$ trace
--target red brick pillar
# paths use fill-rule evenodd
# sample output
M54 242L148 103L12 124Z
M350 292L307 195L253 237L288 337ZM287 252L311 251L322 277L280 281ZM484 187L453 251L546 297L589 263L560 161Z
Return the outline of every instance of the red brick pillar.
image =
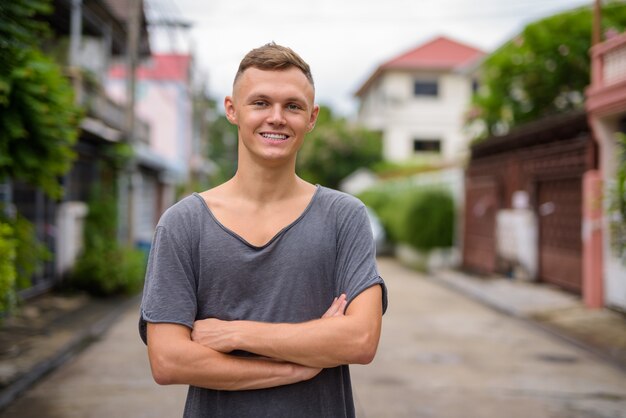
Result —
M603 211L602 198L602 178L599 170L588 170L583 177L583 229L582 233L583 245L583 258L582 262L583 270L583 300L586 307L593 308L600 308L604 306L602 240L602 215Z

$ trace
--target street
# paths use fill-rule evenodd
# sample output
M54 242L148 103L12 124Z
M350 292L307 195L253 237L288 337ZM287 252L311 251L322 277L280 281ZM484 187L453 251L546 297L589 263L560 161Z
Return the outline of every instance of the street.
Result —
M395 417L472 417L595 418L626 417L626 374L590 354L524 322L490 309L419 274L402 267L393 259L381 258L378 264L389 289L389 308L384 318L383 333L376 360L368 366L351 366L358 417L363 418ZM186 391L185 387L161 387L152 382L145 348L137 334L137 306L128 310L104 336L13 403L0 417L40 418L181 417Z

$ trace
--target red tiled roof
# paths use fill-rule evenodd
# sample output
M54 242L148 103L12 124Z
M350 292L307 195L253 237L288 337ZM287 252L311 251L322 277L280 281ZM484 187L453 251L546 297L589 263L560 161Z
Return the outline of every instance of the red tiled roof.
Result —
M159 80L174 80L187 82L189 77L189 71L192 59L191 55L171 54L155 54L145 63L140 66L137 71L137 75L138 79ZM126 74L126 70L125 65L115 65L109 71L109 77L114 78L125 78Z
M484 55L484 52L476 48L452 40L445 37L440 36L385 63L380 66L384 68L421 69L452 69L465 66Z
M387 70L392 69L413 70L417 69L430 70L450 70L462 68L474 62L485 55L483 51L465 44L450 39L442 36L436 38L398 56L382 64L378 68L372 75L359 89L355 94L358 96L362 95L365 91L381 73Z

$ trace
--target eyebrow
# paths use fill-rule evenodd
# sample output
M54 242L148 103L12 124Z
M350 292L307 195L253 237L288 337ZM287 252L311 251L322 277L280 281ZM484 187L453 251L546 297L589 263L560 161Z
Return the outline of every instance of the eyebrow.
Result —
M308 100L304 97L299 97L294 96L290 97L286 97L285 102L290 103L294 102L306 107L307 108L309 108L309 104ZM272 97L262 93L258 94L253 93L248 96L248 101L252 100L256 100L260 99L265 100L272 100Z
M272 97L265 94L252 94L248 96L248 100L259 99L269 100L273 99ZM300 102L305 103L307 102L306 98L302 97L300 97L292 96L285 99L285 101L290 102Z

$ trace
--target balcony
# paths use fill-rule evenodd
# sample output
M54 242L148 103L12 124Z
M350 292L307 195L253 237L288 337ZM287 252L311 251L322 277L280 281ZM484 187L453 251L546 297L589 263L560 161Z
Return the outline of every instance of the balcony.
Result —
M626 33L622 33L595 46L591 49L592 69L591 73L592 80L591 84L587 90L587 103L586 105L588 112L598 116L607 116L618 113L626 112Z
M87 129L107 140L115 142L129 137L126 132L126 108L110 99L96 81L91 80L80 71L75 70L70 72L69 77L74 88L77 102L84 107L86 114L82 124L83 129ZM145 122L136 118L134 125L134 136L138 143L149 144L150 140L150 126Z

